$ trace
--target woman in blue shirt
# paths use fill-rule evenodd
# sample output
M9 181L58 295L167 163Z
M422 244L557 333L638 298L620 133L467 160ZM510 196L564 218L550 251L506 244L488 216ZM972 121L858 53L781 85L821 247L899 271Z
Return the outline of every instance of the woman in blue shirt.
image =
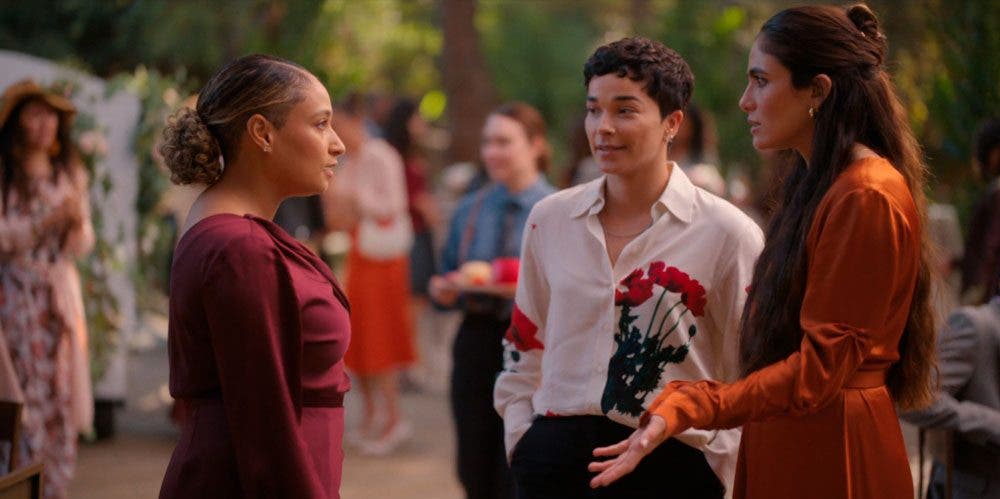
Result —
M439 305L462 308L464 316L454 343L450 398L457 431L458 450L457 457L459 478L469 499L513 497L513 488L506 461L503 440L503 424L493 407L493 387L496 376L502 368L502 337L509 324L513 292L462 293L456 272L465 262L478 261L490 262L497 258L519 256L522 235L527 217L534 204L555 190L541 174L549 165L551 153L546 137L546 126L541 114L534 108L521 102L510 102L496 109L488 117L482 133L481 154L490 182L461 200L453 216L442 256L443 275L433 276L429 286L430 295Z

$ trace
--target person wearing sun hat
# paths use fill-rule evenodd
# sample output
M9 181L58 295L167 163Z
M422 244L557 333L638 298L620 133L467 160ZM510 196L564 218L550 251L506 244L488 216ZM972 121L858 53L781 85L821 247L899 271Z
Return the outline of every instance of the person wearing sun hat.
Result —
M6 88L0 99L0 124L6 125L7 120L18 105L30 99L37 99L42 101L58 112L60 119L66 119L68 123L75 117L76 107L68 98L47 90L31 79L26 79L15 83Z
M74 261L91 249L94 239L89 210L87 176L69 135L76 109L67 98L47 90L29 79L10 85L0 97L0 338L7 356L0 360L16 378L14 386L0 387L23 403L20 441L11 454L20 467L38 461L44 463L45 498L66 497L75 462L77 432L90 429L93 407L87 357L86 328L79 278Z

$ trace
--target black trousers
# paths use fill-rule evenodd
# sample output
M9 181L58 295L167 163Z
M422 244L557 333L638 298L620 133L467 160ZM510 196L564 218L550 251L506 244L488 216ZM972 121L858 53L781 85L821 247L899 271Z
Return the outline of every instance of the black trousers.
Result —
M496 377L502 368L502 347L501 340L510 321L498 318L496 313L466 313L457 334L453 348L453 369L451 380L450 400L457 433L457 463L459 479L469 499L510 499L514 497L512 480L506 460L503 423L493 407L493 389Z
M511 465L520 499L606 499L658 498L717 499L724 497L724 487L708 465L702 452L671 438L643 459L634 471L605 488L591 489L588 482L596 475L587 470L587 464L596 459L591 455L594 448L616 443L629 437L634 430L602 416L571 416L567 417L538 417L514 449Z

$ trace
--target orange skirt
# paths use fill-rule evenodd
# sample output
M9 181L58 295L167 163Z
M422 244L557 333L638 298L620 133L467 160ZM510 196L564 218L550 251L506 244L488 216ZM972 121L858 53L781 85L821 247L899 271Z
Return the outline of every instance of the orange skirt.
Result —
M895 407L885 386L875 388L843 389L840 397L817 413L799 417L781 417L744 425L733 496L737 499L912 499L914 495L908 460Z
M345 356L345 363L352 372L363 376L380 374L403 368L413 363L416 357L413 340L413 322L409 292L409 264L406 256L387 261L371 260L353 249L347 255L345 289L351 307L350 320L352 332L351 342Z

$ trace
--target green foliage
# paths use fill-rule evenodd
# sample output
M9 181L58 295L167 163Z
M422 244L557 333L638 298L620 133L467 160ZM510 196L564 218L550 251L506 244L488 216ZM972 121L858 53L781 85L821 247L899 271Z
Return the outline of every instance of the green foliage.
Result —
M443 106L440 71L443 38L440 29L441 3L433 0L220 0L209 5L193 0L119 0L96 2L81 0L43 0L31 2L5 2L0 12L0 46L62 61L107 77L142 66L167 76L183 70L181 79L189 90L196 88L224 61L248 52L268 52L295 60L318 74L337 98L350 90L432 97L426 106L439 110ZM520 99L537 106L548 121L559 160L566 138L582 116L584 91L580 77L583 62L597 45L632 33L661 39L688 59L696 75L695 101L715 117L721 168L726 171L739 164L754 169L758 161L737 102L743 88L747 53L761 23L781 8L800 3L782 0L575 0L478 0L477 26L493 81L501 100ZM992 0L915 0L904 5L892 0L870 0L890 38L890 68L918 136L924 144L938 180L955 186L969 181L969 158L974 125L985 117L1000 112L1000 35L1000 3ZM142 196L158 192L154 186L142 189ZM145 197L139 202L145 210L153 201Z
M930 117L923 137L925 145L937 153L937 160L945 170L968 168L973 135L976 125L986 117L1000 115L1000 19L1000 5L996 2L948 2L934 1L929 7L937 16L927 19L926 27L937 44L938 51L937 70L929 74L930 88L926 89L925 98Z
M658 39L675 49L687 60L695 75L695 87L693 101L712 116L717 129L720 166L724 173L735 163L755 165L757 156L751 145L745 116L738 106L738 100L746 83L745 75L747 56L760 22L761 13L755 7L716 1L707 3L713 8L706 8L705 3L679 2L660 16Z
M596 46L602 30L595 17L575 3L565 2L482 2L476 23L482 35L484 53L502 101L521 100L538 108L548 122L558 153L564 142L554 138L568 135L583 117L585 96L582 68L585 61Z
M138 162L138 191L136 200L138 255L133 277L138 289L157 291L165 295L168 291L167 279L170 262L170 256L177 229L165 221L171 216L160 207L162 196L170 186L168 173L159 160L155 150L163 127L169 115L178 108L190 90L185 73L181 70L171 77L141 66L132 73L119 75L109 85L109 90L126 88L140 99L141 111L133 137L132 149ZM140 293L140 306L147 305L141 301L152 297L152 293Z
M434 4L426 1L381 0L377 4L339 0L326 0L308 28L310 34L306 49L290 57L301 62L315 72L327 85L335 99L350 91L395 93L421 96L440 87L436 59L441 52L442 35L433 23L435 13Z
M111 289L109 281L110 276L123 270L122 256L116 249L122 247L123 233L110 240L105 237L105 215L97 201L102 198L91 188L91 221L95 237L94 247L91 253L76 263L81 279L90 356L90 371L92 380L100 380L107 367L108 361L118 347L122 323L120 304ZM98 194L107 195L113 187L115 181L103 162L107 153L106 131L100 128L96 119L90 114L79 111L73 125L73 139L79 147L80 156L87 171L92 185L100 186ZM79 87L74 81L59 81L52 86L55 92L71 98Z

